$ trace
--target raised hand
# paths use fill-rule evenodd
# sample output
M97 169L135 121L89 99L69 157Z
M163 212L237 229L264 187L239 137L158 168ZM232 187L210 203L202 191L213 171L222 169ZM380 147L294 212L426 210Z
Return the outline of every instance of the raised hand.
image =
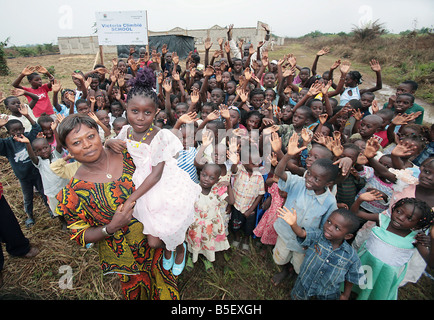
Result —
M301 137L306 145L311 142L313 136L312 131L308 130L307 128L303 128L301 132Z
M0 115L0 127L1 127L5 126L9 119L9 116L7 115Z
M44 74L48 73L48 70L44 67L40 65L38 65L34 68L36 68L36 72L38 72Z
M26 107L22 104L20 104L20 107L19 105L18 110L23 116L27 116L28 114L28 108Z
M20 135L14 136L13 139L18 142L25 143L30 143L29 139L23 135L22 134Z
M188 112L190 113L183 114L178 120L183 123L187 123L185 124L191 123L197 120L197 113L195 112Z
M332 65L330 68L330 69L334 70L340 66L341 62L340 58L339 60L336 60Z
M270 139L272 150L277 153L277 152L281 151L282 147L282 141L277 132L273 132L271 135L271 141Z
M277 209L278 217L282 219L291 226L293 226L297 221L297 216L296 211L294 208L293 211L292 211L283 206L284 207L280 208Z
M372 103L371 107L372 107L373 114L376 114L379 110L379 108L377 100L373 100Z
M58 92L62 89L62 85L61 85L60 81L56 80L55 79L52 85L52 89L54 92Z
M374 59L373 58L370 62L370 66L373 71L375 72L379 72L381 71L381 67L378 61Z
M20 96L24 95L25 91L26 90L18 88L14 88L12 89L11 90L11 94L17 97Z
M340 66L340 70L342 74L347 74L349 72L351 65L352 64L348 61L346 60L342 62L341 62Z
M34 72L36 72L36 67L32 66L27 66L22 70L21 74L27 76Z
M318 51L316 55L318 56L322 56L329 53L330 52L330 48L329 47L326 47L322 48L322 49Z
M219 107L220 114L223 118L227 120L230 119L230 115L229 110L227 105L221 104Z
M364 152L364 156L369 159L375 157L377 152L380 148L380 144L378 140L374 137L371 137L366 143L365 149Z
M303 150L306 149L306 146L298 147L298 135L295 131L290 138L288 143L287 150L287 154L293 156L297 154Z
M321 124L325 124L327 120L328 116L329 115L325 113L325 114L318 115L320 116L318 117Z

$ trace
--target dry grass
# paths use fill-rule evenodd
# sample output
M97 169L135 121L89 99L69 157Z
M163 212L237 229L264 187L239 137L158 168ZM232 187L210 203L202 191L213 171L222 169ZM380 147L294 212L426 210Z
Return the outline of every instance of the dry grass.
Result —
M17 180L7 160L0 157L1 174L0 179L4 186L5 196L16 215L26 237L40 249L40 254L33 259L10 257L5 251L4 285L0 292L0 299L80 300L122 300L117 276L102 276L99 266L99 259L96 248L86 249L81 248L74 242L69 240L69 235L60 229L59 222L50 218L40 198L36 195L34 212L36 221L34 228L28 229L23 225L26 218L23 208L22 194ZM185 300L269 300L288 299L294 280L286 280L278 287L272 286L270 279L278 270L271 257L270 248L264 251L257 245L258 241L252 239L249 254L239 250L231 249L223 253L218 253L213 270L206 272L200 259L191 272L184 271L179 278L180 297ZM27 65L41 64L45 66L55 66L56 76L63 84L65 88L73 88L70 74L74 69L89 70L94 62L94 56L47 56L46 57L18 58L7 61L13 75L6 77L0 77L0 91L9 92L11 83L19 72ZM434 296L434 282L423 276L417 284L410 284L400 290L400 299L421 299L432 300ZM312 61L312 50L297 44L290 48L284 47L270 53L270 56L277 56L281 52L300 51L298 58ZM63 274L58 271L63 266L71 266L73 274L73 289L60 289L59 282ZM0 137L6 137L4 128L0 132ZM5 112L4 106L0 106L0 112ZM112 57L105 57L106 62Z

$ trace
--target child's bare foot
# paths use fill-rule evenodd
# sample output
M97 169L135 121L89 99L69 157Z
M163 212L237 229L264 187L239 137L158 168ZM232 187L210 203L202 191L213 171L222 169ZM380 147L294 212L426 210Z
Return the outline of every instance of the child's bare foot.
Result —
M291 266L283 266L283 267L282 271L274 275L271 280L274 286L278 286L286 277L291 276L295 274L294 268Z

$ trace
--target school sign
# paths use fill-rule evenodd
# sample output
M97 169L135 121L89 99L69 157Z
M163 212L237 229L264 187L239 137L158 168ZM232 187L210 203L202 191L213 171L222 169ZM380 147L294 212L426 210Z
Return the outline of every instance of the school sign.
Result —
M117 11L113 12L95 12L96 17L98 40L99 45L148 45L147 11Z

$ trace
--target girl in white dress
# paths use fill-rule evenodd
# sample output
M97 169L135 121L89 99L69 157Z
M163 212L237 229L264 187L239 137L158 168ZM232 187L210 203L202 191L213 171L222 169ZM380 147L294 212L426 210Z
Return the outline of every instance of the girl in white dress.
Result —
M144 225L143 233L147 235L149 245L156 248L164 247L163 266L166 270L172 269L173 275L180 275L185 265L186 246L184 242L187 229L194 222L194 203L202 188L190 179L189 174L177 166L176 155L184 148L178 137L169 130L157 128L153 123L157 110L157 95L153 89L155 78L153 71L146 67L138 72L137 77L130 81L132 87L128 94L127 101L127 117L129 125L124 126L116 138L124 141L128 150L134 161L136 168L132 178L136 188L135 192L128 198L127 202L136 202L133 216Z

